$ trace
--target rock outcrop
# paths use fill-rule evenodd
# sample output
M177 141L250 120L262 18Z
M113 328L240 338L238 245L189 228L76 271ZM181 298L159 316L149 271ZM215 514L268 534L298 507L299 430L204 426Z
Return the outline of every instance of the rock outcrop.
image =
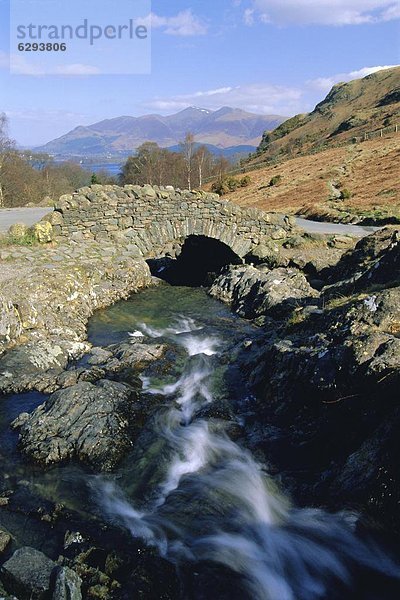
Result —
M53 378L64 369L68 361L82 355L89 347L86 341L86 327L88 320L95 310L107 306L151 284L153 280L148 266L143 259L132 257L129 246L91 242L79 244L72 242L63 246L54 247L50 246L29 248L11 247L1 252L0 291L0 392L6 393L34 389L47 391Z
M247 368L260 400L249 424L249 442L254 449L262 450L271 467L279 471L300 501L323 503L335 508L346 504L351 507L363 506L378 520L390 527L400 528L398 515L399 491L398 468L395 460L400 451L398 432L400 417L398 406L398 391L400 383L400 286L398 281L400 246L397 242L398 233L392 230L378 233L363 241L332 271L338 279L343 275L347 279L337 281L323 289L318 310L299 306L288 319L277 322L248 363ZM367 247L371 250L363 261L361 254Z
M292 312L295 307L306 304L319 296L318 292L312 288L305 277L299 270L290 268L280 268L271 270L249 266L233 266L226 269L214 282L210 290L210 295L231 305L232 309L240 315L246 318L253 318L265 316L283 318Z
M11 593L16 595L19 600L46 600L49 596L52 574L56 567L56 564L41 552L33 548L27 547L23 547L15 552L11 558L1 567L1 578L7 590Z
M131 445L131 432L134 427L137 405L137 394L133 389L126 385L106 380L102 380L94 385L88 382L82 382L55 393L42 405L37 408L31 415L21 414L13 425L20 428L20 446L25 453L37 462L46 465L75 459L103 471L112 470Z
M50 388L60 389L53 394L31 414L23 413L14 421L13 427L20 430L19 442L21 450L35 462L46 465L74 460L84 463L97 470L108 471L113 470L120 460L130 448L143 422L144 415L148 414L149 407L144 406L139 396L141 385L137 375L147 364L161 359L166 349L163 345L135 343L124 343L106 348L93 348L87 358L87 366L72 368L49 377L48 384ZM110 379L120 379L119 383Z

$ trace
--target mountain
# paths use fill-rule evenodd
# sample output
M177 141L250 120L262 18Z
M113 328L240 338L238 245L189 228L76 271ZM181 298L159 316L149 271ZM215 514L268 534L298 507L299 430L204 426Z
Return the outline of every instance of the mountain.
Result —
M194 133L196 142L203 143L223 148L230 148L236 146L246 146L257 147L264 131L273 129L285 120L285 117L274 115L258 115L241 110L225 107L215 111L194 107L190 107L173 115L165 116L154 114L137 117L124 116L105 120L89 126L81 126L35 150L52 154L81 156L110 154L115 155L128 153L147 141L157 142L162 147L176 146L185 136L188 131Z
M318 104L311 113L298 115L286 121L271 132L265 132L258 150L263 158L292 156L315 149L332 147L355 138L362 137L371 132L400 124L400 66L389 69L381 70L362 79L358 79L347 83L339 83L333 87L324 100Z

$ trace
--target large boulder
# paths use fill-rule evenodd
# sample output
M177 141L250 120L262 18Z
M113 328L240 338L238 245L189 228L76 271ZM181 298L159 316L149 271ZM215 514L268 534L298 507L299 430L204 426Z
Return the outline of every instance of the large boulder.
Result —
M23 223L14 223L16 224L12 224L8 230L8 234L12 239L12 240L17 242L21 241L25 238L27 234L29 229L28 226Z
M112 470L132 445L132 437L135 426L137 403L137 393L130 386L106 380L102 380L97 383L81 382L66 389L56 392L30 415L22 413L14 423L14 428L20 428L20 447L23 452L38 463L47 465L75 459L87 464L96 469L106 471Z
M31 231L34 237L39 243L44 244L52 242L54 237L52 224L48 221L40 221L32 226Z
M344 254L340 261L333 267L326 269L324 274L330 284L335 284L346 281L357 282L358 289L361 289L362 282L367 283L386 283L398 277L399 268L400 242L400 231L399 227L386 227L369 236L362 238L353 249Z
M269 316L275 318L285 318L297 305L306 304L319 296L318 292L310 286L304 275L296 269L288 268L281 268L270 270L264 270L249 266L231 266L215 280L210 290L210 295L231 305L234 310L243 317L252 318L263 316Z
M51 585L51 578L56 564L41 552L33 548L27 547L23 547L15 552L11 558L1 567L1 579L5 587L8 592L17 596L18 600L47 600L49 597L49 592Z
M82 580L73 570L68 567L61 567L57 572L52 600L82 600L82 595L81 590Z

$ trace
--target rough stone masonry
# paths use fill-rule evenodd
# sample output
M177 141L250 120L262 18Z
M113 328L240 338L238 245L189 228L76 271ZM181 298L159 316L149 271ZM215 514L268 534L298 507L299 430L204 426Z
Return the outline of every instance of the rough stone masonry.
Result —
M183 191L171 187L143 186L128 185L124 187L94 185L79 190L72 195L65 195L60 198L51 217L51 221L56 238L61 241L68 239L93 239L99 242L122 239L130 240L138 256L152 258L164 255L172 243L181 242L190 235L201 235L216 239L228 245L239 257L243 257L256 247L274 240L285 240L295 227L295 220L288 216L264 212L254 208L241 208L212 193Z

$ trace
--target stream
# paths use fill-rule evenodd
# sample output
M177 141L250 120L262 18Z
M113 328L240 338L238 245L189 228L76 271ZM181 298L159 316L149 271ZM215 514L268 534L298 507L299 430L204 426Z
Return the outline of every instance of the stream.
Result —
M258 462L246 448L240 435L252 397L238 359L243 349L261 336L261 330L231 313L227 307L212 299L200 288L172 287L164 284L142 292L95 315L89 325L89 341L98 346L130 340L133 344L145 337L166 344L173 350L175 358L168 366L151 365L141 373L143 397L157 406L130 453L113 476L96 476L75 465L50 469L45 473L23 464L17 457L15 436L8 433L9 422L22 410L30 410L44 398L33 394L19 396L18 407L12 402L3 402L0 417L4 464L17 460L17 468L7 476L17 485L35 486L48 498L79 509L84 518L90 519L91 514L129 532L133 538L140 538L178 568L184 583L182 598L231 598L254 600L334 600L355 599L382 600L395 597L390 586L399 576L399 568L366 534L360 535L356 527L357 515L345 513L334 515L319 509L297 509L268 473L268 466ZM203 583L209 576L212 580L211 589ZM197 577L203 584L192 583Z

